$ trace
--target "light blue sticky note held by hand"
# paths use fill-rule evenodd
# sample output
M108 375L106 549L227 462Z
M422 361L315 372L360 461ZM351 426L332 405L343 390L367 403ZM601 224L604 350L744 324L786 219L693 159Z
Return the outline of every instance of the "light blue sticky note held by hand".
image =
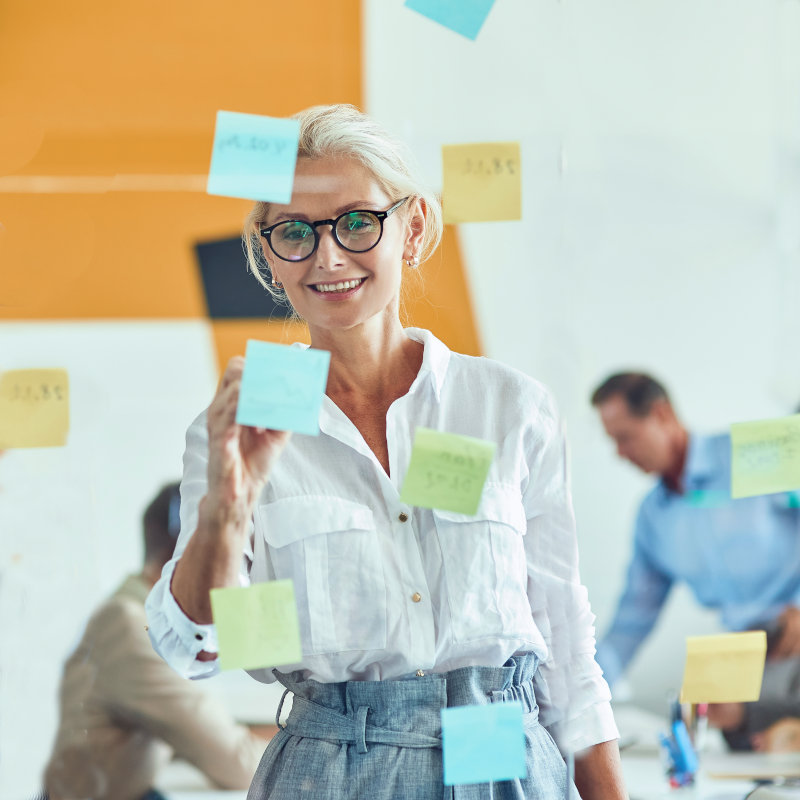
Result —
M406 0L405 6L433 20L470 39L475 40L494 3L494 0Z
M291 199L299 136L299 121L226 111L218 111L207 190L210 194L288 204Z
M527 775L522 707L520 703L497 703L484 705L464 706L441 709L444 774L444 784L448 786L523 778Z
M287 430L310 435L319 435L319 414L326 386L330 359L329 351L294 347L253 340L248 340L236 417L237 424L280 430Z

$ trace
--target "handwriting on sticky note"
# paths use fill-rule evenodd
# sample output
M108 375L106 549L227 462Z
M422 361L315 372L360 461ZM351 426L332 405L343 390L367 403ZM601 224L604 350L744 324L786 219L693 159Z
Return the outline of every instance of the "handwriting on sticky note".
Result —
M254 340L249 340L247 347L236 418L238 424L281 430L288 430L310 435L319 435L319 414L326 386L330 359L329 351L293 347Z
M212 589L210 595L214 622L217 628L220 665L222 669L255 669L299 663L302 657L298 618L292 580L279 580L242 587Z
M299 136L299 121L226 111L218 111L207 187L208 194L212 194L278 203L288 203L291 199Z
M419 427L416 431L409 467L402 485L400 500L411 505L446 510L471 515L477 512L482 492L497 444L478 439Z
M448 786L525 778L527 774L522 706L519 702L497 703L484 705L464 706L445 708L441 710L444 784Z
M406 0L405 6L454 31L470 39L475 40L493 5L495 0Z
M518 142L494 142L443 146L443 193L442 198L445 223L454 224L469 222L511 220L521 220L521 161L520 146Z
M762 631L741 632L706 636L687 637L687 652L683 684L680 698L682 702L694 703L707 702L751 702L759 699L766 655L766 633Z
M67 371L63 369L24 369L8 371L0 374L0 449L65 446L69 425L69 383Z
M792 416L776 419L734 424L731 427L732 460L731 465L731 494L736 498L800 489L800 413Z

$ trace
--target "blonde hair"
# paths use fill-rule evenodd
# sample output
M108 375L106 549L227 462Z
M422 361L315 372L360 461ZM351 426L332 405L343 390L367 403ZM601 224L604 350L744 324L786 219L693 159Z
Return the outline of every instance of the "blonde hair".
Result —
M410 197L409 207L414 200L423 199L427 207L426 227L419 260L424 261L435 251L441 238L443 226L441 205L438 198L422 181L416 173L410 154L404 145L390 136L373 120L351 105L339 104L311 107L292 116L301 123L297 158L346 157L356 159L367 168L383 191L392 198ZM285 295L271 285L271 272L261 249L260 228L266 219L271 204L257 201L244 222L243 243L249 268L261 284L278 300L286 300Z

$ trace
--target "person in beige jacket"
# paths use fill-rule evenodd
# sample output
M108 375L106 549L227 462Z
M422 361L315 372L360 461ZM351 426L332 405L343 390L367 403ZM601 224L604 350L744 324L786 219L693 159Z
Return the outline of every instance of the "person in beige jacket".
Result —
M77 647L65 665L60 690L60 724L43 781L50 800L137 800L149 796L160 769L173 757L182 758L196 766L217 786L228 789L247 789L274 726L249 727L235 723L227 709L194 682L188 681L170 668L153 649L147 633L144 602L173 550L179 527L179 502L178 483L164 487L144 514L145 563L141 574L131 576L94 612Z

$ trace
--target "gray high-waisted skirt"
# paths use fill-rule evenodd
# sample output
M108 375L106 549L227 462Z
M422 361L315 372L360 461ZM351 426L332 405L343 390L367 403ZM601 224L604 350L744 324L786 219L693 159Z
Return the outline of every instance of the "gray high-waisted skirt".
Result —
M248 800L295 800L441 800L449 798L476 800L484 798L562 800L579 797L572 784L568 794L566 766L551 736L539 723L532 682L539 662L533 654L512 657L503 667L467 667L440 674L414 675L397 680L326 683L300 679L301 673L274 673L279 681L294 694L293 706L285 726L276 734L264 753L247 796ZM524 711L528 776L523 779L450 787L443 784L440 710L444 707L519 701Z

